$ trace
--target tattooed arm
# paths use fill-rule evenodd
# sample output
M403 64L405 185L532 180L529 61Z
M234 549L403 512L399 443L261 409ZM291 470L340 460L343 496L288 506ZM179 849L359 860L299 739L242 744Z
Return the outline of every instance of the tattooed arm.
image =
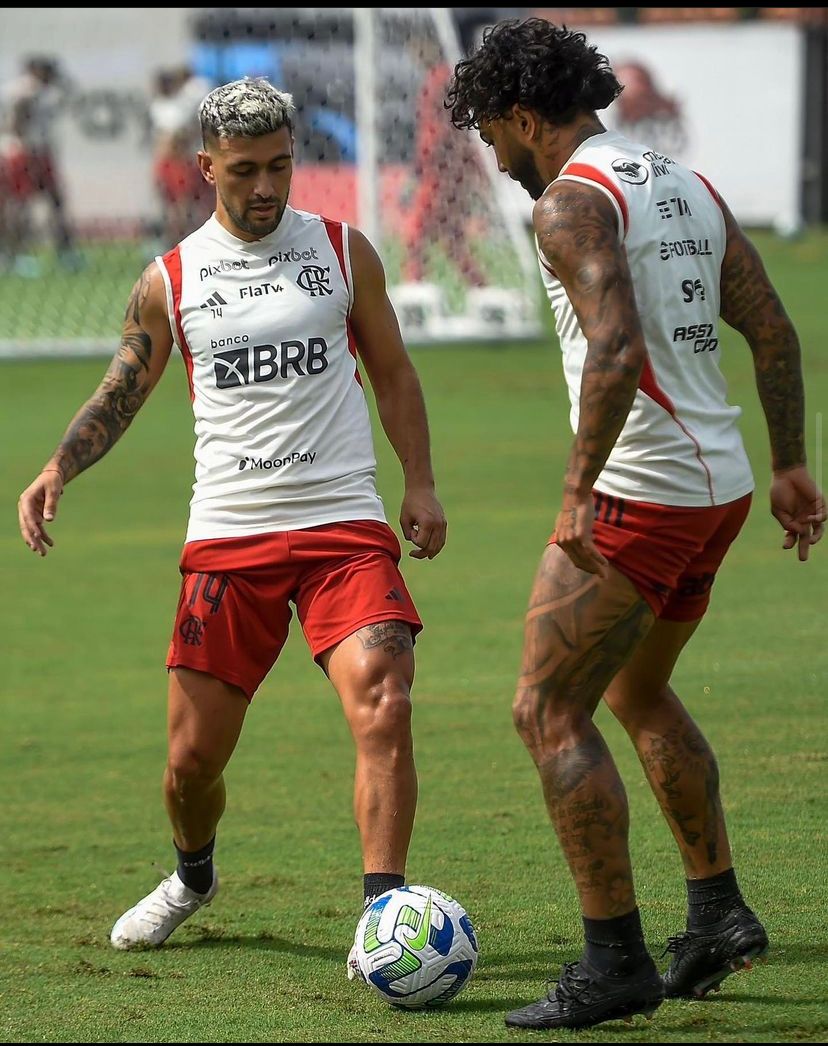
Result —
M804 437L804 395L799 340L756 250L743 233L726 204L721 202L728 237L721 273L721 317L732 327L744 336L752 350L757 386L769 432L772 462L771 511L786 533L783 547L789 549L798 544L799 560L807 560L809 547L821 538L827 516L823 497L807 470Z
M603 574L607 564L592 542L592 489L625 423L635 396L646 352L625 250L618 237L618 220L615 210L602 192L582 184L563 180L553 184L535 204L533 219L540 249L563 284L588 345L580 393L579 427L567 464L562 508L556 523L556 540L576 566L589 572Z
M65 484L103 457L126 430L163 373L172 345L163 279L154 261L145 270L132 290L125 314L120 347L98 389L74 417L60 444L37 478L21 495L18 506L20 529L24 540L31 549L42 556L53 543L42 524L55 518L58 500Z

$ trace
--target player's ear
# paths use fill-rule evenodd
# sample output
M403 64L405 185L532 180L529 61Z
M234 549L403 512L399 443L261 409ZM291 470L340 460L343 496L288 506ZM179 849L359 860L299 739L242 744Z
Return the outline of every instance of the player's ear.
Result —
M534 110L525 108L517 103L512 106L512 116L515 128L521 136L528 140L536 138L540 132L541 124L537 114Z
M215 174L213 168L213 163L212 158L207 150L199 150L197 154L198 165L205 181L211 185L215 185Z

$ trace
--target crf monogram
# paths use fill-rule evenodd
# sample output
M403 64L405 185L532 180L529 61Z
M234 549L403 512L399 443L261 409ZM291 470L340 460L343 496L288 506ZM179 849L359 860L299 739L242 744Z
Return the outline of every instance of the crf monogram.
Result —
M179 631L186 645L201 646L204 632L204 622L198 617L192 614L180 624Z
M308 265L303 267L297 278L297 283L300 288L310 293L311 297L324 294L332 295L334 290L329 286L330 280L330 267Z

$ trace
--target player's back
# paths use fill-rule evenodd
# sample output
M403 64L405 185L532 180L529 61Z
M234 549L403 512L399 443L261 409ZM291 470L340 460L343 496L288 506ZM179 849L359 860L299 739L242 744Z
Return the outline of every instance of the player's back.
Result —
M586 139L561 172L560 179L579 181L601 190L613 204L629 264L648 357L630 415L595 488L612 495L665 504L693 506L727 503L752 490L753 480L736 423L741 411L726 402L726 383L719 367L720 273L726 245L724 221L716 192L704 178L660 153L611 131ZM580 384L587 345L565 291L547 265L543 266L544 281L555 312L572 406L572 427L577 430Z

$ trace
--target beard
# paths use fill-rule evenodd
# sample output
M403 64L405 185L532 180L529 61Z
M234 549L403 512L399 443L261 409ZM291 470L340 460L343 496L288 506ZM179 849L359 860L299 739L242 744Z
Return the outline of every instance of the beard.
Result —
M272 217L265 218L257 217L249 208L242 212L237 211L228 201L224 195L220 193L224 208L236 227L248 234L260 238L266 236L273 232L278 226L285 210L286 202L282 202L276 199L256 201L258 205L268 205L275 204L276 209Z
M510 176L520 184L534 200L540 199L547 187L547 183L541 175L538 169L535 157L530 149L519 146L509 171Z

